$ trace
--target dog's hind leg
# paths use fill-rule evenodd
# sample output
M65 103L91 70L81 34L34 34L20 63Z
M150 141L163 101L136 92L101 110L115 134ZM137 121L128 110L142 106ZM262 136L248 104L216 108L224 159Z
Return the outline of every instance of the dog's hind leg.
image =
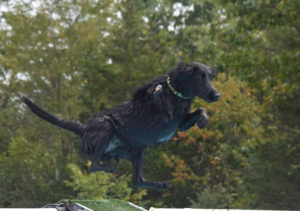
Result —
M146 147L142 147L137 149L132 152L131 159L133 167L133 178L132 180L133 186L137 187L146 188L153 188L159 190L163 190L169 187L169 182L165 181L163 182L159 182L147 181L143 178L143 174L142 169L143 168L146 151Z
M86 138L91 138L96 139L95 142L96 144L93 157L93 160L90 167L90 171L93 172L104 171L108 173L113 173L118 169L114 166L110 165L106 165L100 164L102 155L107 147L110 140L111 136L114 131L115 127L105 118L101 118L97 123L97 129L96 131L92 131Z

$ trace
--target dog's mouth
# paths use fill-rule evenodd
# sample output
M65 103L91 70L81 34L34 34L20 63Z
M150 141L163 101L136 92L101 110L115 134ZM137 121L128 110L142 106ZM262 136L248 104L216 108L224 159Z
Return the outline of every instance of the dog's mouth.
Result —
M219 100L221 96L218 92L217 94L206 96L208 97L203 98L203 100L205 100L207 102L211 103L215 102Z
M205 101L211 103L215 102L215 101L207 99L204 99Z

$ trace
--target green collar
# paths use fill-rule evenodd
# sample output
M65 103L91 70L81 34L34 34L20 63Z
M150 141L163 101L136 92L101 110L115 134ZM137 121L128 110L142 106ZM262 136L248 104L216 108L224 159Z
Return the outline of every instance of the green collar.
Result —
M169 87L175 95L181 98L185 99L189 99L192 97L185 97L179 92L175 90L176 89L172 87L170 81L170 76L169 78L168 76L167 81Z

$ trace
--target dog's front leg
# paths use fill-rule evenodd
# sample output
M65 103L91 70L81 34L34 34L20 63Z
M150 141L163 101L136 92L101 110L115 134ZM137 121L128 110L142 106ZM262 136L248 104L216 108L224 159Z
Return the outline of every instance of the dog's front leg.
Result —
M196 122L197 126L201 129L204 129L207 125L209 121L209 118L208 118L206 110L203 108L201 107L197 109L198 111L198 118Z
M133 175L132 182L134 187L147 188L153 188L159 190L163 190L169 187L169 182L166 181L162 182L157 182L147 181L143 178L143 174L142 170L144 163L145 156L146 152L146 148L144 146L133 151L132 156L131 154L131 159L133 167Z
M196 124L201 129L205 128L205 127L208 123L209 119L206 112L204 108L198 108L195 112L191 113L190 113L186 116L182 122L179 127L180 131L182 132L187 130Z

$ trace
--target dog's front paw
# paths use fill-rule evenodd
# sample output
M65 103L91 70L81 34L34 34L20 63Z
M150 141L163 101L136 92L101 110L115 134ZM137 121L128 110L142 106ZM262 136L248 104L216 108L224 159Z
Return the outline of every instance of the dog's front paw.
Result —
M157 182L156 187L158 191L161 191L167 189L170 185L171 184L167 181L163 182Z
M209 121L209 119L207 115L206 110L203 108L198 108L197 112L198 114L198 118L196 123L199 128L202 129L206 127Z

